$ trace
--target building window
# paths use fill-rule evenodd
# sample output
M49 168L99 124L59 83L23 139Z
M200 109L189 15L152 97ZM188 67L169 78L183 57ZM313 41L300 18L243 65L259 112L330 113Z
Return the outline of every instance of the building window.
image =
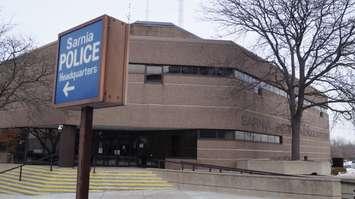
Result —
M128 69L128 73L135 74L144 74L145 72L145 65L137 64L129 64Z
M233 77L234 75L234 69L230 68L216 68L215 70L216 72L216 76L229 77Z
M213 75L213 71L211 71L210 67L199 67L199 73L202 75L210 75L211 72Z
M263 92L263 88L260 86L258 87L257 88L257 94L261 96L262 96Z
M209 138L214 139L218 136L217 135L215 130L202 130L204 131L199 133L199 138Z
M169 72L169 66L163 66L163 74L165 74Z
M181 66L168 66L168 73L174 73L172 74L177 73L181 73Z
M145 83L162 83L162 71L163 67L161 66L153 66L147 65L145 69Z
M199 139L209 139L230 140L236 140L250 142L261 143L278 144L282 144L282 137L277 135L272 135L259 133L242 131L220 130L200 130L199 135Z
M198 74L198 68L197 67L183 66L182 69L182 73L185 74Z

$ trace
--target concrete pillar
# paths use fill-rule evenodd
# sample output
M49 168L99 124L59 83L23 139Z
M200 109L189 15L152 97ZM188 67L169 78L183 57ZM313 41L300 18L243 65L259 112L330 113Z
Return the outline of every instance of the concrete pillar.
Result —
M77 130L75 126L64 125L62 131L60 139L59 148L59 156L58 165L64 167L70 167L74 166L75 150L75 142L76 134Z

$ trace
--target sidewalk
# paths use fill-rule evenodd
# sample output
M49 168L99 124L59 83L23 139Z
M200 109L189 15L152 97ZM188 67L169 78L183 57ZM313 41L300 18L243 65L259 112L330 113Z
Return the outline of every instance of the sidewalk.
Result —
M146 190L144 191L124 191L108 192L104 192L90 193L89 198L92 199L268 199L265 197L260 197L252 196L221 193L208 192L192 191L172 190L168 190L154 191ZM63 194L50 194L35 196L13 195L0 195L0 199L75 199L75 193L67 193Z

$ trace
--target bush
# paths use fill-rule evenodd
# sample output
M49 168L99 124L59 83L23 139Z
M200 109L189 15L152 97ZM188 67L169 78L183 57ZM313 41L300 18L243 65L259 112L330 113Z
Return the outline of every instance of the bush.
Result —
M346 169L342 167L332 167L331 172L332 175L338 175L340 173L346 173Z

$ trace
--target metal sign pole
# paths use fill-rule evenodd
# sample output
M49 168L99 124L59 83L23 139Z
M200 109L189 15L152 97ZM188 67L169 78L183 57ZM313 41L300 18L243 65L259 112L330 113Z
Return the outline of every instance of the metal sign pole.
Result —
M86 106L81 109L80 133L79 144L78 170L77 173L77 186L76 199L88 199L89 188L90 168L91 146L92 142L93 108Z

